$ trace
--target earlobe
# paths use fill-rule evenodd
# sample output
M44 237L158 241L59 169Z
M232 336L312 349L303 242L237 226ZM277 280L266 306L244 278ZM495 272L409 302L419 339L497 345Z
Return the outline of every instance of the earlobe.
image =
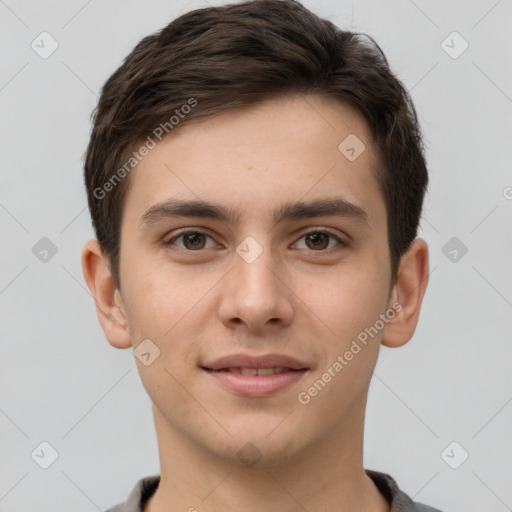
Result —
M416 239L412 243L408 251L402 256L395 285L391 293L389 307L392 308L394 304L399 304L398 308L394 308L397 312L394 317L386 326L383 333L382 344L389 347L398 347L403 345L411 339L415 331L418 322L421 306L428 282L429 271L428 252L428 247L424 239Z
M117 348L131 348L131 337L127 325L125 309L120 292L116 288L109 266L108 259L103 253L97 240L93 239L88 241L84 246L82 252L82 268L84 277L94 300L98 317L106 337L110 344Z

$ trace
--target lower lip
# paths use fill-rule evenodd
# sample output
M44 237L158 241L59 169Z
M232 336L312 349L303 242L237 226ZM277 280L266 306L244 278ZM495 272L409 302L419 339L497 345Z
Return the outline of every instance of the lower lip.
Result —
M237 374L225 371L219 371L205 370L205 372L213 377L218 382L226 388L240 395L252 397L262 397L271 395L297 382L303 377L307 370L287 371L278 374L258 376L259 375L247 375Z

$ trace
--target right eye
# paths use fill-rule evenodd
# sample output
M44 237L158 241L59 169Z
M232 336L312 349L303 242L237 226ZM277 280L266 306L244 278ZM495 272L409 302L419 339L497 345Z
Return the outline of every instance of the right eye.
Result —
M203 232L195 230L186 230L188 231L183 231L169 239L163 242L165 246L172 246L176 240L183 239L183 246L177 246L179 249L193 252L207 248L208 247L204 247L206 238L212 238L210 236Z

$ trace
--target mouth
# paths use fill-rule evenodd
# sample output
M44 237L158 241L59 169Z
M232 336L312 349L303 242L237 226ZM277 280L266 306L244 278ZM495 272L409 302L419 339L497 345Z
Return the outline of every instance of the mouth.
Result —
M228 372L234 374L244 375L249 376L263 376L279 374L291 371L294 372L299 372L307 369L306 368L300 369L295 369L283 367L263 368L258 368L244 367L246 368L235 367L225 368L217 370L212 370L212 369L203 367L206 371L221 372Z
M284 355L272 354L260 357L252 357L239 354L221 358L200 368L225 389L239 396L254 397L261 397L273 395L296 383L310 370L305 364L293 358Z

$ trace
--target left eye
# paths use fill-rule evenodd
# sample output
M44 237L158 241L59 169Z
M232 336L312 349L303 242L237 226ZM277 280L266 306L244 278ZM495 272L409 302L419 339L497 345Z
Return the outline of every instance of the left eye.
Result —
M314 231L302 235L300 239L305 239L307 248L315 250L324 250L328 248L329 243L329 239L333 239L337 242L339 246L346 246L347 244L337 236L329 232L323 231Z
M306 248L316 251L320 250L333 249L328 247L330 240L335 240L339 246L347 247L347 243L342 240L337 236L327 231L320 231L316 230L302 235L299 240L305 239L306 243ZM164 242L165 245L173 245L176 240L183 239L183 246L177 246L181 249L192 251L197 251L205 248L206 239L214 240L207 234L200 231L189 231L187 232L183 232Z

